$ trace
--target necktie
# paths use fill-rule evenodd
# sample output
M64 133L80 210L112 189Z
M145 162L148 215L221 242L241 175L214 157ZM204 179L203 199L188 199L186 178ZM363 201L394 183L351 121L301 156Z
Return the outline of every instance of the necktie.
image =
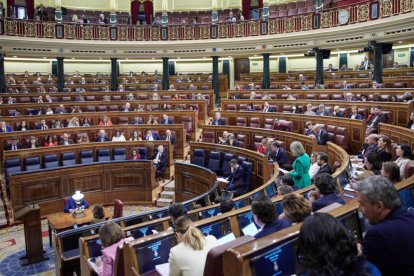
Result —
M7 132L7 131L6 127L3 127L2 131L3 129L3 132Z
M368 61L365 61L365 67L364 65L366 71L368 68Z
M13 151L17 150L17 149L16 145L12 145L12 149Z
M170 136L167 136L167 137L166 141L170 141Z

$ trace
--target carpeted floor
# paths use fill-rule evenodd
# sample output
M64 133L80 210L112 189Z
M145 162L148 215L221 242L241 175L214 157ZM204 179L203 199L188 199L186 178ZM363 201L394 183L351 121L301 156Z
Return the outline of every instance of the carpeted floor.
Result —
M55 258L54 249L49 246L47 220L42 220L43 248L45 252L45 256L50 259L38 263L25 266L20 266L20 257L25 256L25 249L23 225L19 225L0 229L0 275L8 276L12 276L45 275L43 276L55 275ZM154 208L156 207L130 206L126 206L124 209L124 215L127 216L143 212Z

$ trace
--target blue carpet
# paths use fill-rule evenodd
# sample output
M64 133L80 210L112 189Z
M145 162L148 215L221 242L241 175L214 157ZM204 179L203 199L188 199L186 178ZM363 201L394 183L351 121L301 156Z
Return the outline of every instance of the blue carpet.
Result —
M37 274L55 270L55 265L54 261L55 261L54 251L48 246L43 246L46 248L46 252L45 256L50 259L44 261L32 264L25 266L20 266L20 257L25 256L25 250L19 251L13 254L8 256L0 262L0 275L15 276L37 275Z

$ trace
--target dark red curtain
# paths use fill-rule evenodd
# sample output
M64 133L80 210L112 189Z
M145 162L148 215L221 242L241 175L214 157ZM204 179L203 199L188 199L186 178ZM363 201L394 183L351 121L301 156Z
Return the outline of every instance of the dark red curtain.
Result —
M15 4L15 0L7 0L7 12L9 17L11 16L13 12L11 11L13 10L9 10L11 9L9 8L14 9Z
M243 15L245 19L246 20L250 18L250 10L251 0L243 0L242 5L242 9Z
M146 22L149 26L152 22L150 21L152 20L153 12L153 2L149 1L146 1L142 4L144 4L144 9Z
M33 19L34 17L35 8L34 4L34 0L26 0L26 6L28 19Z
M139 1L133 1L131 4L131 14L132 24L135 25L137 24L138 18L139 13L140 3Z
M263 8L263 0L258 0L258 8L261 9Z

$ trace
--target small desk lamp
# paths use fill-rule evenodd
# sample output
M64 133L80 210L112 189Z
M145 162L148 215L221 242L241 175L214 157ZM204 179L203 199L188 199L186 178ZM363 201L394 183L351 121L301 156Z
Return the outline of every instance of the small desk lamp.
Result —
M81 218L86 216L82 207L81 206L81 201L84 197L84 195L80 192L82 191L76 191L72 198L76 203L77 207L72 214L73 218Z

